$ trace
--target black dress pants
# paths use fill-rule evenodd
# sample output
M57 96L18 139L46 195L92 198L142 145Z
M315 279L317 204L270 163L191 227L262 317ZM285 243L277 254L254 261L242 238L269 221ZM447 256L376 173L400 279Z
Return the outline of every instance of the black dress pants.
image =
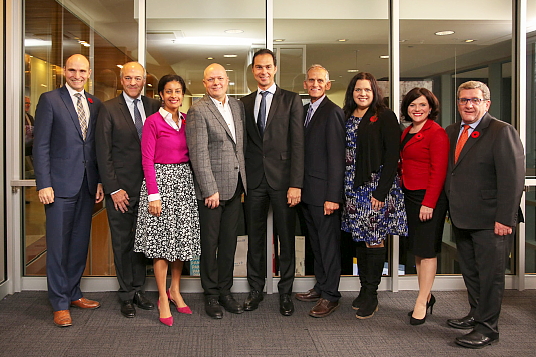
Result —
M279 294L291 294L295 273L295 235L296 213L295 208L287 205L287 190L275 190L271 188L264 177L260 185L254 189L249 189L246 198L246 213L248 237L247 272L248 282L252 290L263 291L266 277L266 241L267 217L270 204L272 205L275 225L279 236L279 245L280 251L279 256L280 280L278 284Z
M473 316L476 323L475 330L487 336L494 338L498 338L498 323L505 284L505 272L508 262L508 257L515 233L505 236L496 235L493 230L471 230L457 228L453 223L453 230L456 241L461 271L467 288L470 307L469 315Z

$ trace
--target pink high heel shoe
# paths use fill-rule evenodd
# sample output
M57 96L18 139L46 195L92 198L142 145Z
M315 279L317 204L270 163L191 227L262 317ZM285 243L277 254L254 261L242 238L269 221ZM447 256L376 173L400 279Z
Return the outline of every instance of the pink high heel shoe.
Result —
M171 327L173 324L173 316L172 316L165 318L160 318L159 316L159 321L163 324ZM160 308L160 304L158 300L157 304L158 308Z
M187 306L183 307L178 307L177 303L172 299L169 288L167 291L167 293L168 299L175 305L177 310L179 313L188 314L192 314L192 310Z

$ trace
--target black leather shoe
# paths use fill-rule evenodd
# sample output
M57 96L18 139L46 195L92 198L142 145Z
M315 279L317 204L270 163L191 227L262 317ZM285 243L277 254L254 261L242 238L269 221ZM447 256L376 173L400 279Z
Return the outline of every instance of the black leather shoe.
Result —
M284 316L290 316L293 314L294 310L294 305L291 298L289 294L280 294L280 313Z
M456 338L455 341L458 345L468 348L478 349L492 344L498 341L499 339L498 337L494 338L473 330L473 331L466 335Z
M468 315L460 319L449 319L447 320L447 324L451 327L459 329L471 329L475 326L475 322L473 317Z
M130 318L134 318L136 315L136 311L132 300L123 300L121 304L121 314L125 317Z
M244 310L241 304L240 304L235 300L231 294L223 296L220 296L219 301L220 305L227 311L231 313L238 314L240 314L244 312Z
M146 310L151 310L155 307L153 303L145 297L144 293L140 291L136 291L134 295L134 297L133 302L140 308Z
M260 303L263 299L263 292L262 292L258 290L251 290L246 299L244 303L244 310L247 311L251 311L256 310L259 306Z
M205 304L205 311L209 317L216 319L221 319L223 316L223 312L220 305L215 297L210 297L206 299Z

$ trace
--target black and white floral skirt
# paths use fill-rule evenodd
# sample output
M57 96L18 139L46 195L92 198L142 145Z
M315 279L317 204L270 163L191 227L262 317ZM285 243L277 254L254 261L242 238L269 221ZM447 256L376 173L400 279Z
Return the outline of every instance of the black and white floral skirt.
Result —
M163 258L171 262L177 260L188 261L200 254L200 233L197 203L194 190L193 177L189 164L155 164L156 179L161 199L162 210L160 218L152 215L148 212L148 197L145 180L141 186L139 209L134 248L136 252L144 253L147 258Z

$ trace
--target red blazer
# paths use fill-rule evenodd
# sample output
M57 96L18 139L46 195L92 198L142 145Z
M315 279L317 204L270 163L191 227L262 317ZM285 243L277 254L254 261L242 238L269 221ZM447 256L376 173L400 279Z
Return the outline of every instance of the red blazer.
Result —
M428 120L417 134L411 138L401 151L400 169L402 182L405 188L411 190L425 189L426 193L422 205L432 208L435 208L438 199L443 189L446 177L448 163L449 143L448 137L444 129L434 121ZM413 126L410 126L402 133L401 140L403 140Z

